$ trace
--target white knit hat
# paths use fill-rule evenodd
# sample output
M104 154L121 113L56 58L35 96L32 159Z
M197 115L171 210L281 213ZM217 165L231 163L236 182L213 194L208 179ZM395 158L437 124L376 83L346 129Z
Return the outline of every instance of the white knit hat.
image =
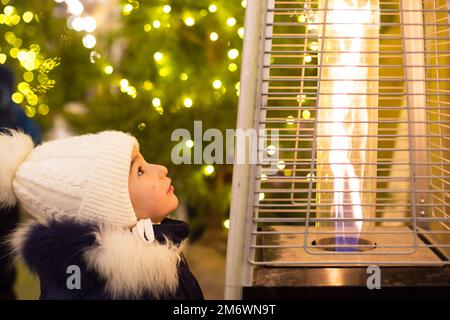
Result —
M117 131L105 131L95 134L89 134L51 141L34 147L31 137L21 132L10 130L10 134L0 134L0 202L2 206L13 206L17 201L32 215L39 221L68 217L80 221L110 224L127 227L135 225L137 221L132 205L128 188L128 180L132 150L134 145L139 146L136 138L129 134Z

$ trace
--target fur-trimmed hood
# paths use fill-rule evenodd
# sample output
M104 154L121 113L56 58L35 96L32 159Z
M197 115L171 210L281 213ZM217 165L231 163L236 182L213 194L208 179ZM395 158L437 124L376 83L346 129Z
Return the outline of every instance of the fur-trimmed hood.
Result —
M126 229L74 222L74 220L50 221L45 224L34 222L29 222L18 228L11 238L10 242L14 251L28 266L31 270L39 275L41 282L41 291L43 285L52 288L67 289L68 267L72 265L78 266L81 270L82 285L90 292L95 288L101 288L103 298L142 298L148 296L155 298L164 298L173 297L179 288L180 280L180 264L185 263L181 253L182 243L190 233L186 223L166 218L160 225L154 225L156 241L152 243L146 243ZM83 272L90 275L83 278Z

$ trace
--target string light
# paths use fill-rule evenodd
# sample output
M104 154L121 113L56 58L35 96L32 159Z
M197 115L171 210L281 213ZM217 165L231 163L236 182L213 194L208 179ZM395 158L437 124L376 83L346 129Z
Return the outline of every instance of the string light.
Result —
M311 115L309 110L303 110L302 113L302 118L305 120L309 120Z
M245 38L244 37L244 27L240 27L237 31L238 34L241 39Z
M293 116L289 115L286 119L287 126L288 125L294 125L295 123L295 118Z
M194 141L190 139L188 140L187 140L185 144L187 148L191 149L191 147L192 149L194 145Z
M203 168L203 172L205 176L210 176L214 173L215 169L213 165L208 165Z
M30 23L32 20L34 16L33 12L29 11L27 11L23 13L22 18L25 23Z
M151 31L152 28L150 24L145 24L144 27L144 31L147 32Z
M111 65L107 65L106 67L105 65L104 72L109 75L112 74L113 70L114 70L112 66Z
M153 85L151 81L146 80L145 82L144 80L143 86L144 90L149 91L151 91L153 89Z
M230 227L230 221L231 220L227 219L225 221L224 219L223 226L226 228L224 229L229 229Z
M261 192L260 194L259 192L259 201L263 201L265 198L265 193Z
M187 108L188 108L192 107L193 103L193 100L190 98L185 98L183 102L184 106Z
M97 25L96 21L93 17L89 16L83 19L83 29L87 32L92 32L96 29Z
M24 73L23 76L24 80L28 82L32 82L34 78L34 76L33 72L29 71L28 71Z
M160 99L156 97L157 98L153 98L152 101L152 105L155 107L160 107L161 105L161 101Z
M184 81L188 80L188 75L186 73L182 73L180 74L180 78L183 82Z
M7 58L7 56L5 54L1 53L0 54L0 64L4 64L6 62Z
M83 44L86 48L93 48L96 44L96 40L95 36L91 34L88 34L84 36L82 40Z
M311 50L316 51L318 50L319 46L317 41L313 41L312 43L311 41L310 48Z
M239 55L239 51L236 49L232 49L228 51L228 57L233 60L237 58Z
M186 17L184 20L184 23L188 26L193 26L195 24L195 20L194 18L189 16L190 17Z
M45 116L46 115L49 113L49 109L48 105L44 104L40 104L42 105L39 105L38 109L38 113Z
M278 161L278 162L277 166L279 170L283 170L285 167L286 166L284 161L282 160Z
M16 92L11 95L11 97L12 101L17 104L21 104L23 102L24 98L23 94L19 92Z
M127 5L126 3L123 7L122 11L123 15L129 15L133 9L133 5L129 3Z
M163 12L167 14L171 12L171 6L169 5L164 5L163 8Z
M308 55L305 55L304 58L304 62L306 63L310 63L312 60L312 56Z
M226 24L231 27L235 25L236 23L236 19L233 17L231 17L227 19Z
M244 8L246 8L247 4L247 0L243 0L241 3L241 6Z
M154 20L152 24L154 28L158 29L159 27L160 29L161 24L162 23L158 20Z
M211 4L208 8L209 12L214 13L217 11L217 6L215 4Z
M237 70L238 66L234 63L230 63L228 67L229 71L231 72L235 72Z
M213 41L214 41L218 40L219 36L216 32L211 32L210 35L210 40Z
M214 89L220 89L222 86L222 82L219 80L217 79L213 81L213 85L212 83Z
M276 152L276 147L272 145L269 145L267 148L267 153L269 156L273 156Z
M160 52L155 52L153 56L155 61L160 62L161 62L163 58L163 54Z

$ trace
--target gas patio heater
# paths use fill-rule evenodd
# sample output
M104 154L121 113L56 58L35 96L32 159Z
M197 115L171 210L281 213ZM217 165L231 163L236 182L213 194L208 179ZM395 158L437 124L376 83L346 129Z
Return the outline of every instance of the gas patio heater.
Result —
M234 165L226 273L226 298L311 298L315 294L321 296L367 294L368 268L380 268L382 294L389 295L391 287L406 295L415 293L430 294L450 290L450 57L449 2L445 0L247 0L245 31L237 128L258 130L258 136L264 143L255 142L261 161ZM276 131L278 139L271 139Z

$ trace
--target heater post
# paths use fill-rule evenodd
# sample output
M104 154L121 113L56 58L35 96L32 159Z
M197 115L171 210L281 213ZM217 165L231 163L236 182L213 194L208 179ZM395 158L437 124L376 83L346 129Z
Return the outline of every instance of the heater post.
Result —
M225 283L225 299L240 299L242 295L242 286L251 284L253 267L249 262L247 249L251 248L247 244L250 239L254 225L252 218L254 204L256 164L250 164L248 157L243 164L235 163L233 168L232 189L232 198L230 210L230 226L228 235ZM236 129L246 130L255 128L255 124L258 120L258 113L261 95L261 79L263 67L264 43L264 33L268 2L273 0L262 1L258 0L249 0L247 5L245 19L245 29L240 80L241 93L239 99ZM246 194L248 198L242 197ZM257 141L250 141L251 144Z
M428 216L428 209L426 205L428 202L428 194L429 182L427 178L428 174L427 157L427 131L426 92L425 51L422 1L400 0L404 62L405 70L405 83L406 102L408 117L408 127L410 155L410 178L412 218L423 218ZM415 224L426 229L430 227L428 222L422 222Z

